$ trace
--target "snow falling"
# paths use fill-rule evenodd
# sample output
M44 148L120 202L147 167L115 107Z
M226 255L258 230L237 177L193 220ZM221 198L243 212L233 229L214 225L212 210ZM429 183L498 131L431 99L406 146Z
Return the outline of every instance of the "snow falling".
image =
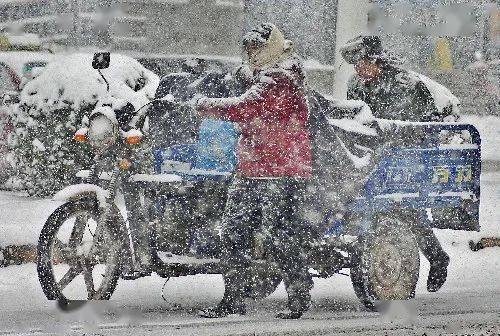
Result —
M500 13L497 1L389 0L166 0L162 1L64 0L0 0L0 334L13 335L321 335L500 335L500 297L498 255L500 244L500 157L498 149L500 136Z

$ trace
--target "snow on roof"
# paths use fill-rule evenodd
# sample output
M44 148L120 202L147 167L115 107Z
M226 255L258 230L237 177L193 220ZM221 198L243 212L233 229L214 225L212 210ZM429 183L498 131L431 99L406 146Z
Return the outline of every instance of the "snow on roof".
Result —
M117 54L111 54L111 60L110 67L101 71L111 85L109 95L106 89L106 85L96 69L92 69L93 54L76 53L62 56L49 63L39 76L27 84L21 93L21 103L37 106L41 108L45 106L55 108L70 105L80 108L93 104L99 99L109 96L126 100L132 103L136 109L153 99L159 80L157 75L143 67L139 62L132 58Z

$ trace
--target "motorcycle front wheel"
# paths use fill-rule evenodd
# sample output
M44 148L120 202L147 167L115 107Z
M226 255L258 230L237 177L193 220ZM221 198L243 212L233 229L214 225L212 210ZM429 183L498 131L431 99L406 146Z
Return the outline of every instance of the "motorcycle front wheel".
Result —
M57 300L64 302L87 300L109 300L116 287L121 271L120 257L123 245L121 237L118 238L119 226L124 222L117 208L113 207L112 214L106 224L100 221L102 211L95 197L89 196L67 202L56 209L48 218L41 232L38 244L38 255L37 268L39 280L45 295L49 300Z

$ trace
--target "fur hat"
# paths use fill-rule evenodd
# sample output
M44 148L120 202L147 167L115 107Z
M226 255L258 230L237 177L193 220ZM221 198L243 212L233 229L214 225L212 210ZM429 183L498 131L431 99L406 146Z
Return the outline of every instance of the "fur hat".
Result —
M249 64L253 70L271 67L289 56L293 51L293 43L285 38L283 34L274 24L268 23L264 23L246 34L243 38L243 44L248 53L249 50Z

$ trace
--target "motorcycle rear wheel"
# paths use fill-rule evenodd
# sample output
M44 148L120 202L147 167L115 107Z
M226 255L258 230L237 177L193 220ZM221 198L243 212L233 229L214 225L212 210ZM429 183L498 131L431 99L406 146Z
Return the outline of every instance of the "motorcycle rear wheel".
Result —
M112 296L121 273L121 264L122 240L117 235L118 230L111 229L114 225L119 225L123 220L116 206L112 210L111 220L105 225L99 222L102 212L95 197L88 196L69 201L56 209L48 218L41 232L38 244L38 255L37 268L39 280L44 293L49 300L58 300L65 303L75 301L98 300L108 300Z

